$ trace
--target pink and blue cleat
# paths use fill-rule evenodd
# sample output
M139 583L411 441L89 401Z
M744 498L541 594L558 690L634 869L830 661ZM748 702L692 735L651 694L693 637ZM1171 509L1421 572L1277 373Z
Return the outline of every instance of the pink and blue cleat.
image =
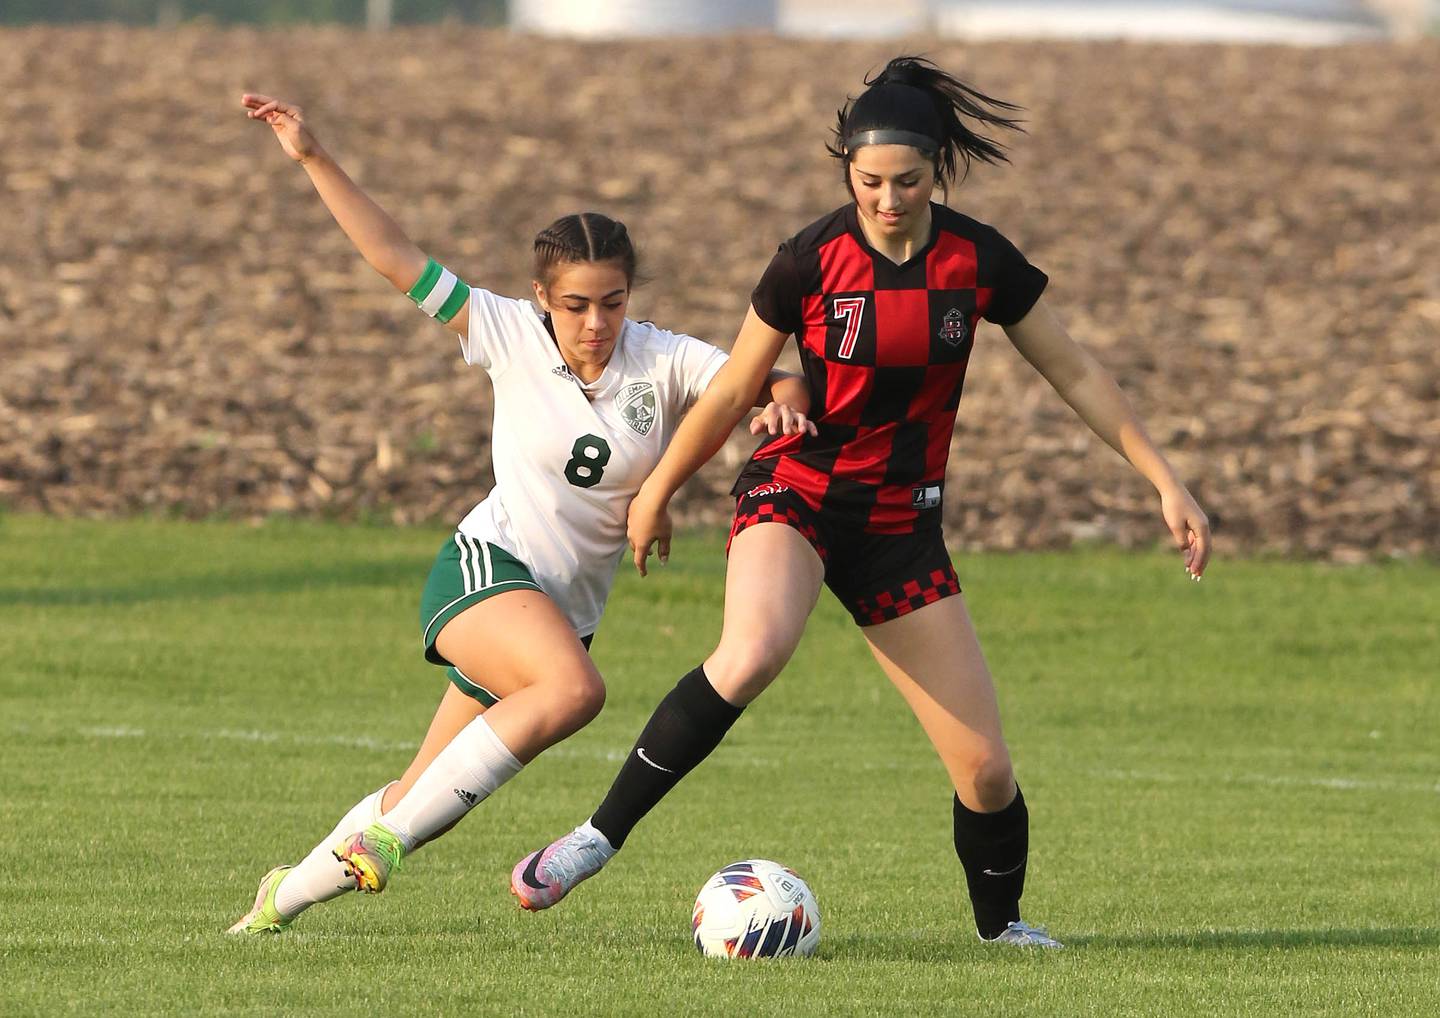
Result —
M587 823L542 849L521 859L512 870L511 889L523 909L538 911L555 905L578 884L598 872L616 852L606 840Z

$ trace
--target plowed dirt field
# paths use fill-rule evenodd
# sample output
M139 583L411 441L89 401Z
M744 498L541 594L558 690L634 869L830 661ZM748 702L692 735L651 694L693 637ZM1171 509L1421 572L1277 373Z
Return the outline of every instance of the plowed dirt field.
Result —
M1104 44L849 44L754 38L598 45L451 28L368 34L316 28L266 32L197 27L174 33L99 29L0 30L0 504L61 514L322 515L454 520L489 488L489 387L459 360L455 344L361 263L293 164L237 104L241 90L272 91L303 104L320 138L425 248L478 284L515 296L527 292L530 237L558 214L593 207L628 221L654 280L636 293L631 314L728 345L775 244L846 197L823 145L838 102L890 54L921 49L990 92L1026 106L1029 134L1014 140L1010 167L978 167L949 202L1004 232L1053 278L1047 299L1118 378L1215 521L1223 550L1271 550L1341 559L1440 552L1440 44L1366 45L1322 49ZM1053 547L1091 538L1143 546L1163 536L1153 493L1086 429L991 325L980 330L953 447L945 504L951 539L962 547ZM729 515L725 491L752 441L739 435L681 499L688 521L714 523Z

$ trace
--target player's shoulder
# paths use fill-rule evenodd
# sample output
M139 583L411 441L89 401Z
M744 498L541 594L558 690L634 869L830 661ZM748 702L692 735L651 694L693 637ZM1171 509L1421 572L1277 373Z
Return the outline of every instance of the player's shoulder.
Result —
M836 209L817 219L783 242L779 247L798 257L813 253L837 237L848 232L848 217L852 204L847 204Z
M626 351L639 356L656 356L672 352L681 341L682 336L649 320L637 320L626 318L624 325L624 343Z
M692 387L701 388L724 359L724 353L713 345L691 336L662 328L651 322L626 319L619 362L617 366L627 392L639 391L645 385L653 386L668 406L678 400L685 401Z
M995 227L944 205L932 204L932 216L939 230L964 239L983 247L1002 248L1012 248L1013 244Z
M470 294L471 309L470 316L471 324L493 335L502 342L529 341L533 336L548 334L545 314L535 303L525 298L514 298L477 287L471 287Z
M469 310L460 342L463 355L467 363L480 365L494 373L519 360L542 357L548 333L544 316L530 300L508 297L480 287L471 286L469 296Z
M481 287L470 286L471 299L484 306L511 317L519 323L544 328L544 313L531 299L511 297Z
M626 357L641 367L651 367L669 363L681 349L689 344L711 345L686 334L665 329L651 321L626 319L623 343Z

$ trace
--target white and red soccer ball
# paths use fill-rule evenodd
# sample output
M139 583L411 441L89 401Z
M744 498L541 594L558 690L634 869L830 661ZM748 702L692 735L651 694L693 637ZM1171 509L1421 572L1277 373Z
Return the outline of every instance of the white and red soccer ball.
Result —
M726 866L711 877L700 890L693 909L692 927L695 946L708 957L749 959L812 955L818 945L820 933L820 912L816 898L804 880L788 868L769 860L751 859Z

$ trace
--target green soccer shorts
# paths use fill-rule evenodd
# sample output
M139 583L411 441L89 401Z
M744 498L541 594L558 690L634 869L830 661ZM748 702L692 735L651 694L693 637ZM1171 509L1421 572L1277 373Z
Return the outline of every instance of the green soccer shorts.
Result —
M471 606L499 593L521 589L541 590L527 566L501 547L457 532L440 549L426 583L421 599L420 620L425 659L431 663L446 667L449 680L461 691L488 707L499 701L498 697L465 675L435 649L435 640L445 624Z

